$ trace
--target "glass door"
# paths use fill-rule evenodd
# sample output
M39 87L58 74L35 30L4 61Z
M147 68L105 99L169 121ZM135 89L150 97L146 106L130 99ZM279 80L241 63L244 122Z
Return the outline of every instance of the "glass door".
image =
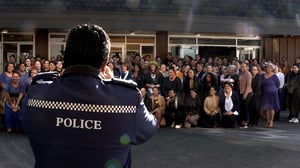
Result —
M29 57L29 58L33 57L33 45L31 44L19 44L18 55L18 61L17 61L18 63L23 62L25 62L25 58Z
M24 62L26 57L32 57L33 55L33 46L32 44L20 43L4 43L3 46L3 72L8 62L12 62L12 60L15 64L16 65L20 63L21 61Z
M12 56L11 61L13 61L13 56L14 58L15 64L17 64L17 58L18 48L18 44L16 43L4 43L3 46L3 73L5 70L5 66L6 66L9 61L10 63L10 56L11 58Z

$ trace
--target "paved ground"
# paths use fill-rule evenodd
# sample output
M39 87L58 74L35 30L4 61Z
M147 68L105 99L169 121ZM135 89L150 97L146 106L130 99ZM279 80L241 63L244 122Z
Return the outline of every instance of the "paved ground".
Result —
M241 128L229 129L218 128L214 129L203 128L179 129L161 128L153 138L145 144L133 147L133 168L223 168L291 168L300 168L300 124L288 124L286 118L274 123L274 128L271 129L260 127L244 129ZM26 137L22 134L8 134L4 132L0 132L0 168L32 168L34 163L34 159Z

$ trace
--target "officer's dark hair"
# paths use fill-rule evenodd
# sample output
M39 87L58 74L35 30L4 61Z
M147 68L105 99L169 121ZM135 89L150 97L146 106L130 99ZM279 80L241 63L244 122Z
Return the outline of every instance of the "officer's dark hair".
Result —
M66 48L64 54L64 66L67 67L74 65L89 65L94 67L98 69L104 64L106 64L108 57L110 49L110 41L108 36L104 30L100 26L96 25L88 24L83 24L74 27L70 31L66 43Z

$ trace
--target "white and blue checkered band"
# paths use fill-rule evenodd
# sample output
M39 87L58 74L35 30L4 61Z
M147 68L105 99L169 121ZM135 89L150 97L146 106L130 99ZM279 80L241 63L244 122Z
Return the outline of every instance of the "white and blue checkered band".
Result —
M27 105L33 107L49 109L58 110L66 110L82 112L86 112L105 113L136 113L136 106L118 105L106 105L90 104L74 103L70 102L54 101L41 100L33 99L28 99L28 101Z

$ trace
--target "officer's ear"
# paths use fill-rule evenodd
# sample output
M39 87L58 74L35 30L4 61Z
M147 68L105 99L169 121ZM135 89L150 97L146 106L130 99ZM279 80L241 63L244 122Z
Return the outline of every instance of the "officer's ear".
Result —
M104 59L102 62L102 64L100 68L100 72L105 72L105 69L107 65L107 59Z

